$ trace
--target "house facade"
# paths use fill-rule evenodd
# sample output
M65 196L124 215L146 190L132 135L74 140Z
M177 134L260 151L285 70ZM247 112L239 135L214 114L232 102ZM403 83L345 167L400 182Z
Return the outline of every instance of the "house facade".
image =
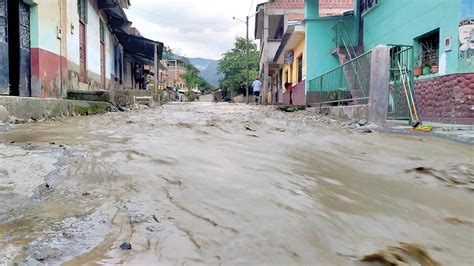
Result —
M187 86L185 82L182 77L182 76L186 71L186 63L182 60L177 58L175 59L167 60L163 60L163 65L168 69L164 72L163 77L164 82L166 87L168 87L179 90L184 92L187 91Z
M0 0L0 66L2 70L0 77L0 95L52 98L63 98L67 96L67 92L81 90L88 91L120 89L124 88L124 59L127 55L148 62L161 58L163 44L134 35L129 32L131 24L128 20L124 10L128 8L131 3L127 0L50 0L46 1L38 0Z
M359 56L374 49L377 45L385 45L391 48L390 52L392 56L399 54L399 47L409 47L411 56L407 63L408 72L414 76L414 92L419 113L423 120L441 122L474 124L474 118L474 14L474 0L404 1L376 0L358 0L354 2L353 12L347 12L339 16L320 16L321 0L306 0L307 52L307 84L344 63L341 56L341 46L333 40L340 38L337 29L344 29L344 37L348 47L356 53L351 56ZM392 103L394 95L390 95ZM319 47L314 50L309 47Z
M275 56L281 44L283 36L287 29L290 21L294 20L295 17L304 17L304 0L274 0L258 5L257 9L255 31L255 39L260 39L260 63L259 61L260 77L263 85L262 92L262 102L265 104L281 103L283 100L283 94L281 68L279 64L274 62Z
M287 105L291 104L298 105L305 105L306 103L305 90L306 66L305 26L302 20L297 21L293 21L292 25L288 27L284 35L280 46L277 51L274 59L274 63L278 64L280 68L277 74L279 93L277 99L279 103Z

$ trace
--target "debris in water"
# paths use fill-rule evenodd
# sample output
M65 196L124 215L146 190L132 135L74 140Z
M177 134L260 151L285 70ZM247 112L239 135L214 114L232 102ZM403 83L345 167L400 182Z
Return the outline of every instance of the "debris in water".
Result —
M364 126L368 124L368 121L366 119L362 119L357 123L361 126Z
M473 227L474 226L474 222L466 220L461 219L456 217L452 217L444 219L447 222L453 225L465 225Z
M130 250L132 249L132 245L128 242L125 242L121 244L120 247L122 250Z
M248 126L246 126L245 129L249 131L255 132L256 131Z
M160 223L159 219L157 218L155 214L153 214L153 219L158 223Z
M432 266L439 266L440 264L430 257L426 251L414 244L400 243L400 246L396 247L389 247L388 249L384 250L368 255L364 256L361 260L362 262L377 263L381 263L382 265L399 266L411 265Z
M57 143L53 142L49 142L50 145L55 145Z
M373 132L371 129L363 129L362 132L364 134L369 134Z
M307 108L304 106L299 106L291 105L289 106L284 106L277 108L281 111L288 112L296 112L301 110L305 110Z
M83 198L84 197L88 197L91 196L91 193L87 192L86 192L82 193Z

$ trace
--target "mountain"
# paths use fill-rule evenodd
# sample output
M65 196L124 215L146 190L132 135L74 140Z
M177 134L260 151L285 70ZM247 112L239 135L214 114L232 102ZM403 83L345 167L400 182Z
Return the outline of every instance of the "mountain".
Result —
M212 85L216 87L219 85L219 78L220 78L217 72L218 62L218 60L207 59L203 58L188 58L189 62L192 64L201 71L201 76L208 82Z

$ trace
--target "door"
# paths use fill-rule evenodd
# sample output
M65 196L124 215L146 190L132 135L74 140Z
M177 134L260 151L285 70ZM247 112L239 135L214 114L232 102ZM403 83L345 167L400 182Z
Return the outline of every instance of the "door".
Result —
M87 63L86 58L87 54L86 47L86 25L81 20L79 24L80 26L79 34L80 46L80 82L87 83Z
M7 0L0 0L0 70L1 68L0 75L0 94L9 94L9 55L8 49L9 51L8 44L8 13Z
M31 97L31 86L30 82L31 78L31 63L30 40L30 6L20 1L19 5L19 39L20 39L19 43L20 49L19 53L20 61L19 59L20 65L19 79L18 88L19 96L27 97Z

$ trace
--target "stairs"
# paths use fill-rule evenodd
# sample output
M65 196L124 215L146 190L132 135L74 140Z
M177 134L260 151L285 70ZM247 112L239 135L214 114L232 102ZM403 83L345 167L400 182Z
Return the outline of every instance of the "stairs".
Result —
M370 78L370 57L361 57L364 53L364 48L361 46L355 46L351 43L349 35L342 21L333 28L335 30L336 36L334 40L337 48L332 51L332 55L337 56L339 61L343 67L344 75L353 100L352 104L356 105L368 102L364 98L368 97Z

